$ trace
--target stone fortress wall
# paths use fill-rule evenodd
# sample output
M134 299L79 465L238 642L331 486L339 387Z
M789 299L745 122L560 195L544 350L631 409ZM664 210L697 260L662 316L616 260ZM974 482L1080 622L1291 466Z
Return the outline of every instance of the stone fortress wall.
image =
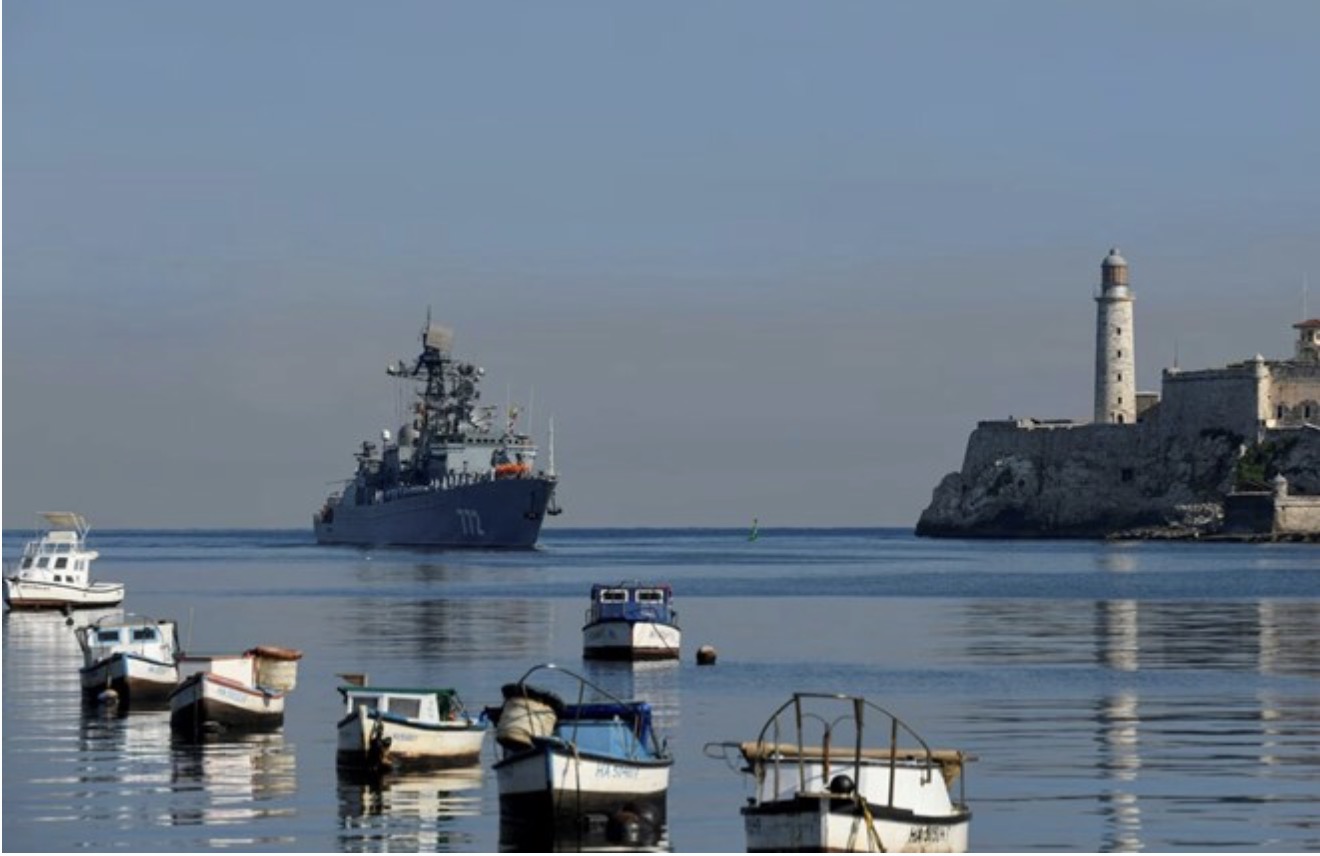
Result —
M1023 537L1106 536L1147 529L1147 534L1212 534L1222 526L1226 498L1242 485L1269 489L1259 482L1282 474L1288 483L1288 496L1275 500L1274 534L1320 533L1320 319L1295 325L1300 332L1293 359L1269 361L1259 357L1217 369L1192 371L1164 370L1159 399L1149 393L1134 395L1136 422L1017 419L980 422L969 438L961 470L944 477L917 525L921 535ZM1109 385L1102 374L1114 371L1114 359L1097 343L1096 389ZM1097 336L1106 335L1106 306L1099 306ZM1106 282L1114 277L1110 267L1118 252L1113 250L1104 265Z

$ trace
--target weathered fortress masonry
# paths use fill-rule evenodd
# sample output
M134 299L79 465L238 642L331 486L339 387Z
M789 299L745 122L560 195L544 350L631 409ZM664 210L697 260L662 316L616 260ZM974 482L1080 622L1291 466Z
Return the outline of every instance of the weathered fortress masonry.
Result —
M1320 319L1301 322L1292 359L1269 361L1260 356L1222 368L1196 371L1164 370L1161 394L1136 392L1133 347L1133 300L1126 261L1115 249L1104 259L1097 306L1094 422L1024 419L980 422L969 439L961 470L943 478L916 526L918 535L1012 537L1192 537L1233 534L1239 537L1320 538Z

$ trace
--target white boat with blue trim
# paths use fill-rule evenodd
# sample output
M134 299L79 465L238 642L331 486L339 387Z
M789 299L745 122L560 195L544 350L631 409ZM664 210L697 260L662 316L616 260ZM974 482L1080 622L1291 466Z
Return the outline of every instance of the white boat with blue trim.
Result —
M180 655L176 623L171 620L157 620L133 614L111 614L76 630L76 636L84 657L84 667L80 669L80 682L84 700L117 704L122 707L164 706L179 680L177 660Z
M510 828L547 832L566 825L573 829L596 818L605 822L625 814L657 830L665 821L669 776L674 757L654 732L651 705L641 701L622 701L577 674L551 664L533 667L517 682L503 687L504 705L487 711L497 726L496 738L504 753L495 765L500 799L502 838L527 842L526 835L509 834ZM539 673L541 681L553 672L577 682L575 703L565 703L558 695L528 682Z
M649 659L676 659L680 656L681 633L673 603L672 587L667 584L645 584L635 581L613 584L594 584L591 593L591 602L583 629L583 657L589 659L642 660Z
M411 688L365 686L365 677L362 684L350 684L337 687L346 704L346 715L338 721L337 764L342 767L359 768L376 774L396 770L459 767L478 764L490 723L482 717L470 717L456 690L449 688Z
M964 766L975 757L958 750L932 750L919 735L892 713L857 696L815 693L797 693L771 715L755 741L706 744L706 755L731 761L731 750L741 754L744 772L753 778L754 795L742 809L748 852L967 852L971 814L963 794ZM879 732L887 738L884 744L867 746L863 737L869 720L872 734ZM915 748L899 746L900 735L915 742ZM956 800L950 793L955 780L960 784Z
M100 553L87 547L86 538L89 528L83 516L70 512L46 512L41 515L49 526L40 536L25 545L17 571L4 579L4 601L12 609L59 609L64 610L115 606L124 600L125 584L118 582L94 582L91 578L91 565Z

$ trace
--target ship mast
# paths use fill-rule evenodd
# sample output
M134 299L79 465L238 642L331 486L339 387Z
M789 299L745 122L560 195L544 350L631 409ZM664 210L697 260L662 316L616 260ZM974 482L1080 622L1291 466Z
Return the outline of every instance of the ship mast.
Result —
M554 441L554 425L553 416L549 417L548 434L548 475L553 479L556 475L555 464Z

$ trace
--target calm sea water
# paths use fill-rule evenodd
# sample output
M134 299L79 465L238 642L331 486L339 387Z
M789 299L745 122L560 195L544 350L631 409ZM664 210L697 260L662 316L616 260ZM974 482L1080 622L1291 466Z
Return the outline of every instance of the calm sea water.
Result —
M187 649L232 652L263 643L301 648L306 654L282 733L197 747L171 743L167 712L108 717L82 711L76 675L81 659L72 631L59 615L6 614L3 644L3 847L8 850L112 850L492 851L500 848L492 743L480 770L397 779L377 788L339 780L334 765L338 672L368 672L373 683L456 686L472 707L497 701L500 687L537 663L554 662L582 671L618 693L650 700L676 757L669 796L668 846L675 850L740 851L744 842L738 809L748 792L742 776L701 754L706 741L751 739L772 710L796 689L859 693L901 715L932 744L974 752L967 782L975 850L1320 850L1320 549L1309 545L927 541L893 530L767 531L750 543L743 532L701 530L551 531L532 553L438 553L317 548L306 532L96 532L98 577L127 581L129 611L178 620ZM684 632L684 658L671 664L589 666L580 660L581 628L590 583L627 578L672 582ZM703 643L719 649L718 665L697 668L691 653ZM30 533L5 532L6 568Z

